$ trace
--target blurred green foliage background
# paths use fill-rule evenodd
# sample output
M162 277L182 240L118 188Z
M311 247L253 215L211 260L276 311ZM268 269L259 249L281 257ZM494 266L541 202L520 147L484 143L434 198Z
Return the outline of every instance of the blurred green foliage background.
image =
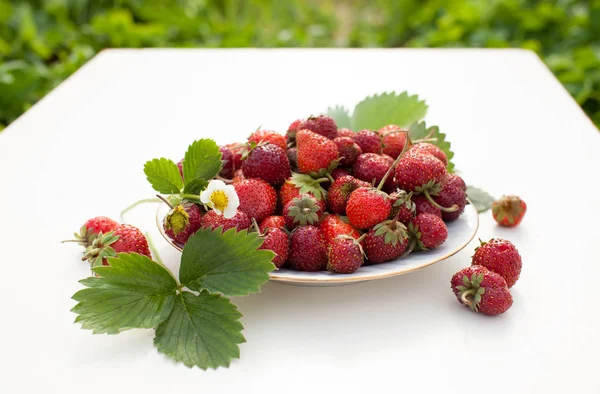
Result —
M0 130L21 114L103 48L112 47L445 47L518 47L531 49L538 53L595 123L600 126L600 0L581 1L565 0L544 1L522 0L294 0L64 0L18 1L0 0Z

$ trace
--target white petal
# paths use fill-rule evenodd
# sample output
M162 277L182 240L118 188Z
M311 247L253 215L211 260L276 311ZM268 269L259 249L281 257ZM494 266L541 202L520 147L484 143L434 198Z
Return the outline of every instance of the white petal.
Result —
M232 209L236 209L240 206L240 201L234 186L232 185L227 185L224 190L228 198L229 202L228 201L228 206L233 206L234 208Z
M237 211L237 208L233 208L231 204L228 204L223 213L223 216L228 219L232 218L236 215Z
M216 185L211 182L210 182L205 190L200 194L200 198L201 202L205 204L209 204L211 201L211 196L215 189Z

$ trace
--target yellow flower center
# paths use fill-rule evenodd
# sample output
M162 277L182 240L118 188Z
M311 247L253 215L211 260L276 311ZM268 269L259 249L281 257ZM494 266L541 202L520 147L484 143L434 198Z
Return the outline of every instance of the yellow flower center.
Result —
M222 211L224 211L228 204L228 198L224 191L220 190L217 190L212 193L210 198L213 208Z

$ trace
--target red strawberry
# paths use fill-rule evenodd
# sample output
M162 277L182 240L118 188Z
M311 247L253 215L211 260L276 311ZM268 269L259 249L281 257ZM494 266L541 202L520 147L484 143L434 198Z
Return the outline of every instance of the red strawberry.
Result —
M335 122L332 118L322 115L315 117L312 116L307 119L301 123L298 127L299 130L305 129L321 135L331 140L332 140L338 136L337 127Z
M358 157L356 162L353 167L354 176L359 179L374 184L376 187L394 163L394 159L388 156L384 156L372 153L364 153ZM395 184L392 176L388 176L382 190L389 191L396 189Z
M365 238L364 243L365 251L370 262L375 263L380 263L396 259L403 255L407 250L409 243L406 231L406 227L398 221L388 220L370 229Z
M364 153L371 153L382 154L382 140L381 136L377 133L373 131L369 130L363 130L355 134L354 138L355 142L359 145L363 152Z
M284 228L285 226L285 221L283 217L284 216L276 215L275 215L267 217L260 222L259 227L260 232L264 232L268 228Z
M439 208L435 206L423 195L417 195L412 197L412 201L414 202L416 209L416 214L427 213L432 214L441 218L442 218L442 212Z
M85 247L90 246L96 237L101 234L105 234L114 230L120 226L119 223L105 216L101 216L87 220L80 229L79 233L74 233L75 239L63 241L64 242L75 242Z
M481 245L475 249L475 253L472 258L472 264L482 266L501 275L506 281L509 288L513 286L519 278L522 267L522 262L521 257L517 249L510 241L502 239L492 239L487 242L480 241Z
M512 297L510 293L506 282L502 276L487 269L481 266L471 266L461 270L454 275L451 280L451 287L458 301L467 306L473 311L482 313L486 315L497 315L505 312L512 306Z
M297 171L298 166L297 161L297 148L296 149L295 147L287 149L288 162L289 161L292 171Z
M449 163L446 154L438 147L432 144L428 143L418 143L411 146L410 151L414 153L417 152L426 154L430 154L442 162L445 166Z
M303 194L310 194L316 198L324 201L327 193L320 184L328 182L328 178L315 179L308 175L294 173L291 177L285 181L279 191L280 203L284 206L290 201L298 197Z
M340 165L346 166L350 166L354 164L356 160L362 153L362 149L356 144L352 138L348 137L338 137L333 140L337 144L340 161Z
M465 181L459 176L455 174L449 173L448 172L442 181L442 182L452 186L457 187L462 190L466 192L467 188Z
M297 146L298 168L301 173L315 173L323 171L331 171L337 165L338 155L338 150L337 145L333 141L313 132L303 129L298 132L296 138Z
M281 268L287 260L289 253L289 238L285 231L279 228L267 228L266 232L261 236L264 240L263 244L258 248L262 250L272 250L276 255L272 261L277 268Z
M408 151L399 161L395 169L395 179L397 186L401 189L408 191L421 191L422 188L432 188L435 184L439 184L446 174L446 170L444 164L431 155Z
M311 225L297 227L292 233L290 243L290 252L288 257L288 261L290 268L302 271L318 271L324 269L327 263L327 246L323 235L318 228Z
M270 143L278 146L285 151L287 148L287 143L285 135L280 134L275 131L271 130L258 130L252 133L248 139L249 142L257 144L264 143Z
M383 137L383 153L388 155L394 159L398 157L404 148L408 136L406 132L402 131L396 131L385 134Z
M327 256L328 260L326 269L331 272L345 274L349 274L354 272L363 265L364 260L362 248L358 242L351 237L343 236L338 236L332 240L328 247Z
M291 176L291 170L286 151L278 146L270 143L259 145L251 149L248 155L243 162L242 167L243 173L246 178L260 178L272 185L277 186L284 182L287 178Z
M368 187L372 186L368 183L355 178L349 175L336 179L329 189L327 202L330 210L335 213L342 215L346 215L346 208L348 200L352 192L360 187Z
M201 223L201 228L209 228L214 229L218 227L223 227L223 231L226 231L232 228L236 228L238 232L239 231L246 229L250 227L252 223L250 218L243 212L238 209L236 215L232 218L226 218L222 215L213 210L209 210L202 218Z
M466 194L463 190L453 184L444 182L444 181L451 178L444 178L436 197L433 198L441 207L457 207L452 212L442 211L442 219L449 222L458 219L463 212L467 203Z
M147 239L141 231L132 225L124 224L116 228L114 231L98 236L86 250L83 259L90 261L91 266L94 267L101 265L109 265L106 258L117 256L118 253L137 253L152 258Z
M232 180L232 184L235 184L240 182L247 178L245 178L241 169L239 169L234 172Z
M503 226L512 227L517 226L522 221L527 209L526 203L517 196L509 195L511 196L504 196L499 200L492 203L492 214L497 223Z
M223 163L223 167L218 174L224 178L231 179L235 170L238 170L235 167L235 163L233 159L233 152L228 148L221 146L218 151L221 152L221 160ZM183 174L183 170L181 173Z
M350 222L353 226L359 229L367 229L387 219L391 210L391 203L388 195L372 187L360 187L350 194L346 208L347 215Z
M392 124L385 126L376 131L376 132L382 136L384 136L393 132L400 131L404 130L400 127L400 126Z
M323 234L327 243L330 244L333 239L340 235L347 235L355 239L359 239L361 235L359 231L343 220L338 215L330 214L326 214L323 218L319 228Z
M408 228L411 235L417 243L417 245L420 250L426 250L435 248L441 245L446 239L448 235L447 227L441 218L432 214L422 213L413 218L409 224Z
M163 221L163 227L167 235L177 244L181 246L185 245L190 236L194 234L201 226L201 221L203 213L201 208L196 204L188 202L185 202L172 209L165 217Z
M338 137L347 137L354 138L355 133L351 130L347 128L340 128L342 129L338 129Z
M254 178L250 179L245 179L233 184L240 201L239 210L245 213L250 219L254 218L259 222L274 213L277 205L277 194L274 188L263 180Z
M304 194L299 197L294 199L286 204L283 209L283 215L287 228L291 230L298 226L311 225L318 226L325 212L325 203L308 194Z
M396 219L407 226L410 221L415 215L416 208L415 204L412 200L412 193L407 194L404 190L400 190L390 194L390 201L392 205L392 209L389 216L389 220L390 219L398 218Z

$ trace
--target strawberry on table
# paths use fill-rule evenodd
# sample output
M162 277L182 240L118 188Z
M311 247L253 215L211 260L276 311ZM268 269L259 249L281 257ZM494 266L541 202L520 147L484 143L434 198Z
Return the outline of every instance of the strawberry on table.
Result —
M510 289L519 279L522 267L522 260L520 255L514 244L507 240L494 238L486 242L480 241L480 246L476 248L474 255L472 257L472 264L482 266L503 276L506 281Z
M109 265L106 257L113 257L120 253L137 253L152 258L147 240L143 233L137 228L131 225L126 224L122 224L113 231L103 234L95 239L87 249L82 260L88 260L93 268L102 265Z
M458 301L462 304L468 306L471 310L482 313L486 315L497 315L505 312L512 306L513 300L505 280L502 276L482 266L474 265L461 270L454 275L451 280L451 287Z
M511 195L509 196L504 196L499 200L492 203L492 214L497 223L502 226L511 227L517 226L522 221L527 209L527 204L517 196Z
M98 235L107 233L113 231L121 225L113 219L104 216L100 216L87 220L80 229L79 233L74 233L74 239L62 242L75 242L87 248L94 240Z

